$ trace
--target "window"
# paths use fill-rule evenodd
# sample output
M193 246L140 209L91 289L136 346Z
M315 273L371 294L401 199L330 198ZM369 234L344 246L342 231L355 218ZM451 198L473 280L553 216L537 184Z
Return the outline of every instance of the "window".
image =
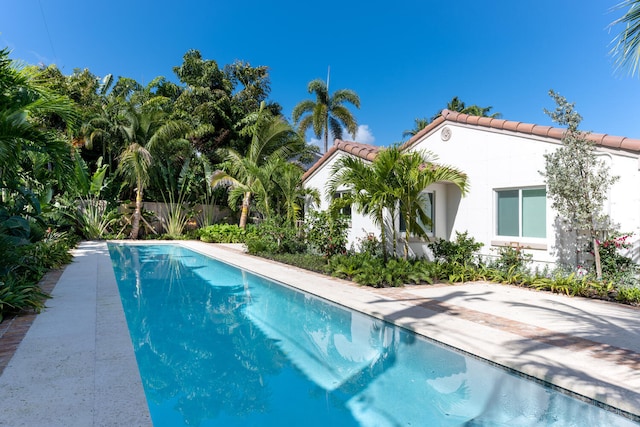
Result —
M425 198L424 198L426 206L425 207L425 211L429 218L431 219L430 224L422 224L423 229L429 234L433 234L435 227L435 213L434 202L435 196L434 192L427 192ZM403 215L400 215L399 222L399 232L406 232L406 222Z
M497 226L496 235L503 236L541 238L546 238L546 188L531 188L529 189L518 189L502 190L496 191L497 217Z
M350 206L350 204L343 207L339 210L340 214L345 216L351 218L352 214L351 204ZM334 194L333 199L339 199L344 197L349 193L345 192L338 192Z

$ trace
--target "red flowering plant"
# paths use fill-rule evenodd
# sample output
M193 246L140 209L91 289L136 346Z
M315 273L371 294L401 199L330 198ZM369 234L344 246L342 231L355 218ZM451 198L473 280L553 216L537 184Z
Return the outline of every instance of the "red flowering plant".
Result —
M631 240L633 234L613 234L605 240L598 241L600 257L602 268L603 278L614 281L618 281L625 276L635 273L636 267L631 258L622 254L621 252L632 247Z

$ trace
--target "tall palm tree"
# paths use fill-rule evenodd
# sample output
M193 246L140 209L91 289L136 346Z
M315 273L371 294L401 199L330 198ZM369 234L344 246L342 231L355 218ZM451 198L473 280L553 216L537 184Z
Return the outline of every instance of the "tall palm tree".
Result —
M245 229L248 219L252 197L257 194L262 204L262 209L265 214L269 215L269 198L267 193L268 183L272 175L275 163L282 159L288 160L304 148L304 142L288 123L280 116L273 116L263 101L258 111L247 116L240 124L246 126L240 133L252 137L246 153L241 153L231 148L221 148L217 151L219 156L224 159L223 170L214 173L211 182L211 186L224 185L230 185L229 202L230 206L236 206L236 202L241 198L242 204L239 226Z
M447 182L456 185L464 196L468 188L468 182L467 175L453 167L434 163L437 158L432 153L425 151L414 151L400 154L395 170L395 191L399 204L400 214L404 218L406 226L406 237L404 241L404 258L408 259L409 249L408 241L410 236L427 237L427 232L423 226L431 224L432 220L425 208L428 204L426 189L431 185L438 182Z
M640 62L640 0L624 0L614 8L617 9L628 9L624 15L618 19L611 23L611 27L622 23L623 29L613 40L614 46L610 53L615 57L617 67L629 67L632 75L638 73L638 66Z
M317 100L304 100L295 106L292 113L292 118L300 133L304 134L309 128L313 129L314 135L318 138L324 137L324 152L327 152L329 132L335 138L342 139L343 127L355 138L358 126L356 120L352 114L343 104L347 102L360 109L360 99L354 91L347 89L340 89L330 95L327 83L320 79L315 79L308 84L308 92L315 94Z

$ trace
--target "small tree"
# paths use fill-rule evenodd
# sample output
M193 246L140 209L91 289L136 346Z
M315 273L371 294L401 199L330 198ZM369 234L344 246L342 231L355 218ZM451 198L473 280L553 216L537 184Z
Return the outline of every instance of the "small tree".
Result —
M593 244L597 277L601 279L602 271L599 254L598 239L599 223L603 221L602 208L610 186L619 178L610 176L608 166L597 158L594 143L587 139L588 134L577 130L582 118L574 109L574 104L568 102L565 98L551 90L549 94L556 102L556 109L552 112L545 109L545 113L549 115L553 121L567 128L562 140L562 146L555 151L545 155L545 171L540 173L545 177L548 193L552 201L552 207L557 211L559 216L567 221L578 236L583 232Z

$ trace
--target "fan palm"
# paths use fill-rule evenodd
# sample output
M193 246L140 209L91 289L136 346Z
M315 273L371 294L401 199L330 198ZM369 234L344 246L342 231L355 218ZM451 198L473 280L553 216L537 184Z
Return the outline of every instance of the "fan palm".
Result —
M339 89L331 96L327 85L322 79L315 79L308 84L308 92L315 94L317 100L304 100L295 106L292 113L292 118L300 133L304 134L309 128L313 129L314 135L318 138L324 137L324 152L328 151L328 143L329 131L335 138L342 139L343 127L355 138L358 127L357 122L353 115L343 104L347 102L360 109L360 99L354 91L347 89Z

